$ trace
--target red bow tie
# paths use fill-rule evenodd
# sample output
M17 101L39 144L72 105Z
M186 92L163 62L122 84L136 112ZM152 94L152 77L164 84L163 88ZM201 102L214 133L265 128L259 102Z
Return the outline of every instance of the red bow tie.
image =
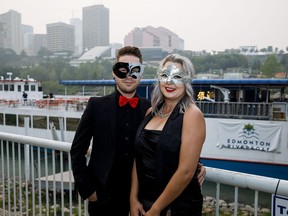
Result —
M138 103L139 98L133 97L135 98L128 98L124 96L120 95L119 99L119 103L120 107L121 107L127 104L127 102L129 103L132 108L136 108L136 107Z

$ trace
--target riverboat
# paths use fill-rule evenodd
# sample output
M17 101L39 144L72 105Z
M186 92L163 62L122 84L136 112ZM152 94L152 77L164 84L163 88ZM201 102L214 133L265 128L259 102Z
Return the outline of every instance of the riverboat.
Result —
M206 166L237 171L288 180L288 116L288 100L287 95L288 79L196 79L192 81L197 106L202 110L206 123L206 138L201 155L201 162ZM77 127L88 100L90 96L61 96L57 95L52 98L44 98L41 83L30 78L22 79L16 78L12 80L11 76L5 79L1 77L0 84L0 131L64 141L72 142ZM61 80L60 84L67 88L72 85L85 86L95 86L103 88L103 94L110 93L104 89L109 87L113 89L115 85L115 80ZM143 97L150 98L150 94L153 87L154 79L142 79L137 93ZM24 90L28 95L27 102L21 97Z
M196 102L197 106L201 109L204 115L206 123L206 140L202 149L201 158L202 163L207 166L231 170L265 176L288 180L288 124L287 120L288 112L288 99L287 95L288 91L288 79L254 79L193 79L192 84L194 89ZM115 86L114 80L64 80L59 82L66 86L73 85L88 86L86 85L99 86ZM143 97L150 98L150 94L155 80L151 79L142 79L138 90L138 94Z
M56 96L51 93L47 95L43 95L42 86L42 82L29 77L23 79L18 77L12 78L12 73L8 73L8 78L0 77L0 131L3 132L19 134L48 139L63 141L72 142L74 135L84 109L85 109L89 97L85 96L63 96L58 95ZM27 98L23 98L24 91L27 95Z

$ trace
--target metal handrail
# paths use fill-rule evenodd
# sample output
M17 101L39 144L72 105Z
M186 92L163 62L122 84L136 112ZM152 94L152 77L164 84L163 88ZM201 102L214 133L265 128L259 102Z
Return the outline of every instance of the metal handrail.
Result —
M56 198L57 185L60 185L61 201L61 207L64 207L64 202L68 202L70 214L71 216L73 211L72 202L72 191L74 191L73 182L73 178L71 178L71 158L69 154L72 143L44 139L8 133L0 132L1 152L0 158L2 169L2 207L3 209L8 208L8 212L12 210L12 206L14 206L14 211L16 211L18 203L15 203L12 198L19 193L21 196L21 191L19 192L15 191L15 180L18 179L19 185L22 185L21 178L25 180L24 181L27 196L29 189L33 196L32 204L34 207L33 211L35 211L37 205L41 210L41 205L45 207L45 203L41 204L42 200L40 195L38 199L39 201L38 205L35 195L38 193L34 188L38 188L47 198L49 195L49 182L53 182L52 189L54 192L54 203L57 203ZM284 196L288 196L288 180L277 179L237 172L214 168L210 167L206 167L207 173L206 180L217 184L216 205L216 215L219 215L220 184L234 186L237 193L237 197L235 194L235 202L237 204L238 188L247 188L255 191L255 210L254 215L257 215L257 211L258 192L262 192ZM15 156L20 150L20 145L37 147L36 148L37 157L32 158L31 161L37 160L38 166L38 174L36 174L33 164L30 166L32 185L30 190L27 184L28 179L26 172L19 176L15 175L15 160ZM52 149L53 164L55 165L55 151L60 151L60 156L61 166L60 173L54 172L48 176L47 171L47 149ZM68 172L70 177L64 183L63 158L63 153L68 153L68 161L64 162L68 164ZM40 173L40 148L45 150L45 172ZM87 215L87 203L85 200L84 207L79 194L78 196L78 210L79 214L83 213L83 207L84 209L85 215ZM3 147L5 143L7 149L12 150L12 167L9 160L4 160L6 151ZM69 201L64 200L65 191L69 191ZM30 155L33 157L33 148L30 148ZM234 215L237 215L237 206L234 210ZM3 170L9 171L7 173L3 174ZM57 179L57 174L60 174L59 179ZM46 203L46 206L49 207L50 203ZM13 188L13 194L9 190ZM54 212L57 210L54 204ZM20 209L24 208L21 203ZM48 179L52 176L52 181ZM28 197L26 197L27 203L28 201ZM4 204L8 201L8 205ZM19 167L22 166L19 162Z
M210 117L238 119L244 119L267 120L277 120L286 121L288 116L288 104L285 102L273 102L269 103L263 102L216 102L200 101L196 101L196 105L200 108L205 117Z

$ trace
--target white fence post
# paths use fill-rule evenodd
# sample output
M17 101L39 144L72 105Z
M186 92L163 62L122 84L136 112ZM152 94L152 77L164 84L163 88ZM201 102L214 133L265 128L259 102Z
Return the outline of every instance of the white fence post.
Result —
M26 183L29 182L30 178L30 146L29 144L25 144L24 153L25 151L24 155L25 161L25 177ZM24 119L25 135L29 136L28 135L29 121L29 117L25 117Z

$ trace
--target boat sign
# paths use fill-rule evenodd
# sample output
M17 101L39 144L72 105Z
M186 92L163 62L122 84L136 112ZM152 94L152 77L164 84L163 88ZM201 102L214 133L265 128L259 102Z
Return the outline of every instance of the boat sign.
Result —
M273 194L272 197L272 216L288 216L288 197L285 197Z

